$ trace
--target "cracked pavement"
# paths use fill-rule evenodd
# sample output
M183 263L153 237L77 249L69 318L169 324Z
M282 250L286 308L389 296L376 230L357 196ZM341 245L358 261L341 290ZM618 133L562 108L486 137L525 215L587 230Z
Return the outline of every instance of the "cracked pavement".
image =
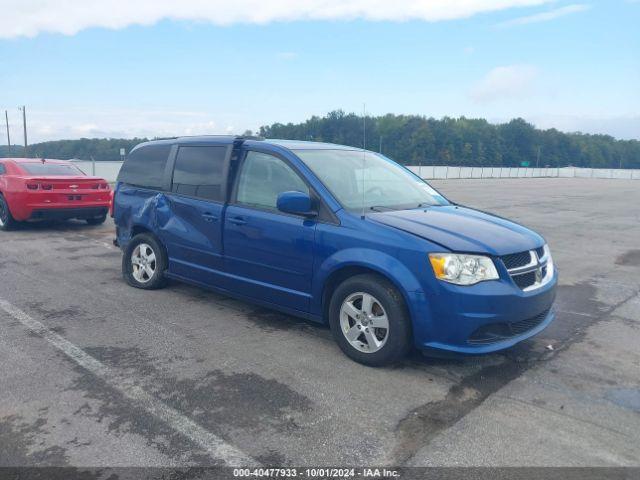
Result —
M79 222L51 225L31 225L0 235L0 297L113 371L119 379L140 388L173 411L265 465L610 466L640 466L640 209L639 181L584 179L480 179L431 182L452 200L518 221L540 232L550 244L560 275L556 321L538 336L507 351L486 356L443 359L424 358L416 352L399 367L375 370L353 363L341 354L326 328L187 285L174 283L164 290L148 292L127 287L120 275L120 251L111 245L113 224L90 228ZM139 466L218 465L220 460L174 428L123 395L121 390L76 363L0 309L0 466Z

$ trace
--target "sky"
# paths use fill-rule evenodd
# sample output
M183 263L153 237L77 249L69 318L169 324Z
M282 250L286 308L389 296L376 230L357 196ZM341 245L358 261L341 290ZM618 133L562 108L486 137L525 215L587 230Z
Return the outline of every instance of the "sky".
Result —
M87 137L147 137L202 134L239 133L276 122L297 122L334 110L381 115L386 113L481 118L500 123L519 116L542 128L609 134L622 139L640 139L640 0L233 0L0 0L0 110L8 110L12 143L23 142L19 105L26 105L29 142Z

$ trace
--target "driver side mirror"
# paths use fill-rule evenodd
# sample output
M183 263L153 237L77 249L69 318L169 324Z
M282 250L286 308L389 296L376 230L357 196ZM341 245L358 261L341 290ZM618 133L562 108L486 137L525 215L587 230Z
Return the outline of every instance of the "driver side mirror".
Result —
M279 194L277 198L277 209L285 213L300 215L311 217L316 216L317 212L313 209L311 198L309 194L296 191L287 191Z

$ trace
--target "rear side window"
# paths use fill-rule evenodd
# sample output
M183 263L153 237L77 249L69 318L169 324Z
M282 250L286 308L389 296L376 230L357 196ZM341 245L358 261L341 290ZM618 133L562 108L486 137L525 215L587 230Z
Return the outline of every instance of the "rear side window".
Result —
M127 158L121 169L117 181L143 187L157 189L162 189L164 185L164 172L171 148L171 144L151 144L134 149Z
M5 174L6 172L5 166L2 164L0 164L0 175Z
M183 146L179 148L174 168L172 187L172 191L179 194L187 195L209 200L222 201L223 168L227 150L226 146Z
M81 170L74 166L65 164L44 163L38 162L40 163L20 163L20 168L30 175L57 176L72 176L85 175Z

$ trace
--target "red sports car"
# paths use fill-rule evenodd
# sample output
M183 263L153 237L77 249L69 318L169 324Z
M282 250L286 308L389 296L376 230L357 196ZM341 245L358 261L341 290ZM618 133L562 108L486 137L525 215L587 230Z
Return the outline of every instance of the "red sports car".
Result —
M61 160L14 158L0 158L0 230L8 230L18 222L32 220L53 220L82 219L92 226L104 222L110 206L111 192L109 185L104 179L85 175L82 171L70 162Z

